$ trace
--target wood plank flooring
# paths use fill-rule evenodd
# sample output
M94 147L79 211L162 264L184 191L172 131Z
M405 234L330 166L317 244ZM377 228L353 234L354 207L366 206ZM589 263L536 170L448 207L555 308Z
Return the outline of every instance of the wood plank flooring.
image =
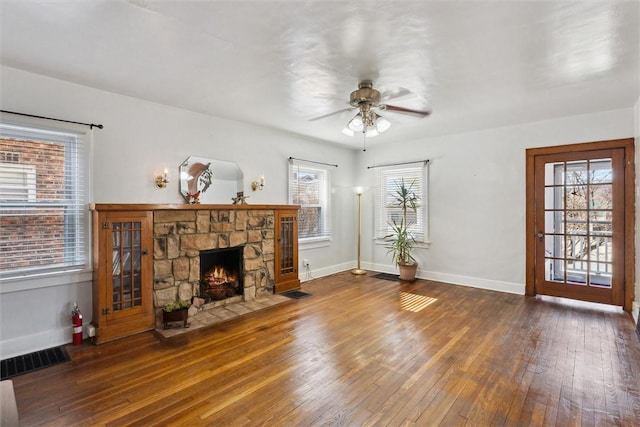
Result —
M303 290L312 294L308 299L294 300L221 324L165 340L150 332L99 346L85 345L71 349L72 362L13 378L22 426L51 425L69 426L110 425L323 426L493 426L569 426L638 425L640 421L640 345L630 316L614 308L549 298L531 298L422 280L410 284L342 273L304 283Z

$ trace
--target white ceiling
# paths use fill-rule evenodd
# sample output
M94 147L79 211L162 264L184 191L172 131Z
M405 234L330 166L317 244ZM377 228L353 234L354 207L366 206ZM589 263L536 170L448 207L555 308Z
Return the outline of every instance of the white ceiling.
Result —
M406 89L412 93L392 99L391 105L434 111L429 118L417 119L387 111L381 113L393 124L390 130L366 144L389 142L425 136L460 132L633 106L639 96L640 2L636 1L352 1L300 1L110 0L102 1L0 0L0 60L4 65L134 97L204 113L272 127L323 140L360 147L362 138L343 136L341 129L355 113L349 111L313 121L308 120L347 107L348 96L362 79L369 79L387 97Z

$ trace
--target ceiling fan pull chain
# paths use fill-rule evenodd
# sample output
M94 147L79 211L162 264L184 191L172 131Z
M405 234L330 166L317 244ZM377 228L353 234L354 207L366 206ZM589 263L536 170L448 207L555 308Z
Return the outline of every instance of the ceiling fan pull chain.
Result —
M365 131L362 133L363 137L363 152L366 152L366 129L365 127Z

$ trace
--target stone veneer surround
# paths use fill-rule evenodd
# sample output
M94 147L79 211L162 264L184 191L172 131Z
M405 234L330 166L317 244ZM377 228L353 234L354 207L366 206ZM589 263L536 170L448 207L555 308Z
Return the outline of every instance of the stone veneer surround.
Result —
M275 248L274 244L274 225L275 211L268 209L235 208L229 209L198 209L162 210L154 210L153 226L154 240L153 284L154 306L158 314L164 304L177 299L188 300L199 293L200 267L199 251L213 249L244 246L243 263L244 301L251 301L261 296L273 294L275 282L274 267Z

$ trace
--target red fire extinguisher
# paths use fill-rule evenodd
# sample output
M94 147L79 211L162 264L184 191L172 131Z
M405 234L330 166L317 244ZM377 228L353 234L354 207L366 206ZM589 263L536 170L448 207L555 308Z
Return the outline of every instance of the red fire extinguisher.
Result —
M72 345L81 345L83 336L82 329L83 331L82 322L82 315L76 303L74 303L74 308L72 311L73 338Z

